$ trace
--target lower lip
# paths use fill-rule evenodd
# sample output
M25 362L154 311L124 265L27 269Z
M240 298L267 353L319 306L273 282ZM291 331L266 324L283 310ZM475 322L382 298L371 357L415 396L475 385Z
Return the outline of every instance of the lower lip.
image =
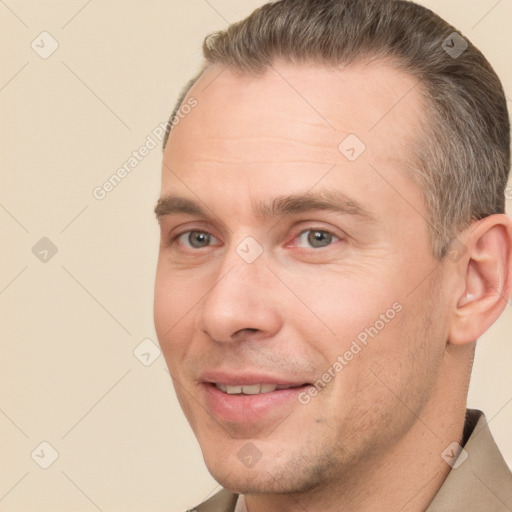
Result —
M299 404L298 395L305 390L308 386L278 390L266 393L251 395L237 394L239 395L231 395L223 392L214 385L210 383L204 383L207 404L208 408L215 416L228 421L241 422L245 423L257 421L265 416L278 407L286 404L295 399L295 403Z

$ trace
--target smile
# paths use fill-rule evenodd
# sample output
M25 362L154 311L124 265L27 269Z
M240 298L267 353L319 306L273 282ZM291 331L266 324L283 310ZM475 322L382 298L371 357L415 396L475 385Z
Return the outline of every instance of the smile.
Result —
M215 387L221 391L227 394L234 395L238 394L251 395L263 394L272 392L276 390L288 389L292 388L301 387L303 386L267 384L239 385L229 385L218 383L214 383Z

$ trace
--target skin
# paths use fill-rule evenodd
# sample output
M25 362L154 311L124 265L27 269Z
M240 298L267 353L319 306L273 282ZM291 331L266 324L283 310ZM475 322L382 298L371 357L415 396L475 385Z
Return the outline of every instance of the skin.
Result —
M259 76L242 75L213 67L207 70L189 93L199 105L172 130L164 155L161 197L173 195L199 202L207 214L160 212L161 242L155 288L155 326L182 407L199 442L209 471L225 488L245 495L249 511L328 510L425 510L450 470L440 455L452 441L461 441L468 385L475 341L503 311L510 286L512 224L505 215L495 215L474 223L458 237L467 250L458 261L434 259L429 243L426 211L421 192L406 173L414 161L414 147L421 139L421 121L425 117L420 89L414 79L385 62L339 69L278 63ZM225 421L208 410L200 374L212 368L239 373L259 371L312 383L318 380L366 327L371 326L396 302L403 308L306 406L293 399L256 422ZM361 205L371 216L313 210L270 218L259 217L252 207L257 202L271 203L276 196L337 190ZM367 149L352 163L337 148L348 134L356 134ZM246 236L254 237L264 252L252 263L244 262L235 249ZM252 468L242 464L236 453L249 442L257 447L262 457ZM203 247L192 247L187 233L194 230L210 234ZM311 244L311 231L327 230L336 236L320 235L327 245Z

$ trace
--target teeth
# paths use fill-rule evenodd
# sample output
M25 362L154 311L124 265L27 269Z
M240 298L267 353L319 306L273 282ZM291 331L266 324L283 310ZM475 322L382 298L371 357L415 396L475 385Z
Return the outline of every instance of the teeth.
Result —
M242 392L242 386L233 386L227 385L226 388L226 392L229 394L238 394Z
M237 385L228 385L217 383L214 385L220 390L228 394L238 394L253 395L267 393L282 389L288 389L294 387L290 385L280 386L273 384L263 384L245 385L241 386Z
M256 384L254 385L250 385L242 386L242 390L243 394L249 395L253 395L258 394L261 392L261 386L260 384Z

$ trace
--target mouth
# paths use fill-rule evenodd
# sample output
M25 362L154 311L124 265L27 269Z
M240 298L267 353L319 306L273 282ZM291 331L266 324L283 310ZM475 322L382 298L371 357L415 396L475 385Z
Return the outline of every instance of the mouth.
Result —
M279 390L301 388L310 384L284 385L274 384L269 383L259 384L241 385L217 383L210 383L222 392L229 395L256 395L270 393Z
M292 381L266 375L232 374L217 374L202 378L202 386L205 405L210 414L219 420L242 425L255 424L264 425L264 421L272 421L281 419L291 414L296 407L300 406L299 396L312 383Z

